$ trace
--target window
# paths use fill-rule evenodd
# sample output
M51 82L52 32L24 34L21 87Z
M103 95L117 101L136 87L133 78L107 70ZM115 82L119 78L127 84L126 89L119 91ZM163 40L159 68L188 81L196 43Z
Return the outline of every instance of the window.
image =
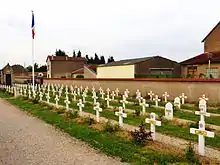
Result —
M218 78L219 77L218 68L216 67L211 67L209 72L209 68L206 68L206 77L210 77L211 74L213 78Z
M187 67L187 75L196 75L197 73L197 66L191 66Z
M172 75L173 73L173 69L171 68L150 68L150 74L153 75Z

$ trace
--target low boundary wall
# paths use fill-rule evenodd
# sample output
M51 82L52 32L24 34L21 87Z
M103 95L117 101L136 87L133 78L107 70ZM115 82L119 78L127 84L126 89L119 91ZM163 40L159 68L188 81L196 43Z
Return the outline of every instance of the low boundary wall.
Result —
M44 83L71 85L83 86L83 87L87 86L90 88L94 86L98 90L100 86L104 89L110 88L112 90L119 88L120 92L124 91L125 89L129 89L131 95L134 95L137 89L141 90L143 97L151 90L161 98L163 93L167 91L170 96L169 99L173 100L176 97L181 95L181 93L185 93L188 97L185 101L192 102L198 102L199 97L204 93L209 99L208 103L220 103L220 79L193 79L171 78L155 78L133 79L78 79L73 79L67 78L63 79L59 78L44 78Z

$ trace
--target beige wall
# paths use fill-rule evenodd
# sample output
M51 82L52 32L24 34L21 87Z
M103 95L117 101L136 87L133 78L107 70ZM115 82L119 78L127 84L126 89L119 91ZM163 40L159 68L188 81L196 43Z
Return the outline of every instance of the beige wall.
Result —
M219 26L215 28L215 29L207 38L204 43L204 52L220 51L220 23Z
M192 66L197 66L197 76L201 75L199 74L202 73L205 75L206 75L206 69L208 68L208 64L204 64L200 65L194 65ZM213 63L213 65L211 62L210 68L218 68L218 75L219 73L218 77L219 79L220 75L220 64ZM183 75L186 76L187 74L187 67L189 66L183 66L182 69L183 67L182 71L183 69Z
M159 95L161 97L164 92L168 92L168 93L173 101L174 97L179 96L183 92L188 96L187 101L193 102L198 101L198 98L203 94L207 95L209 99L209 103L220 103L220 78L218 81L200 80L195 81L187 79L154 79L138 80L134 80L130 79L126 80L121 79L121 80L117 79L113 80L113 79L108 80L104 79L98 79L100 80L92 79L79 80L75 79L70 80L52 79L46 79L45 78L44 83L51 83L73 85L81 85L85 87L86 86L90 87L90 89L94 86L98 90L100 86L101 87L105 89L109 88L112 90L117 88L121 91L123 91L128 88L133 96L138 88L142 93L144 95L151 90L155 93Z
M134 65L124 65L120 66L115 66L97 67L97 78L134 78L135 73L135 69Z
M84 66L84 78L96 78L96 73L88 68L89 67Z

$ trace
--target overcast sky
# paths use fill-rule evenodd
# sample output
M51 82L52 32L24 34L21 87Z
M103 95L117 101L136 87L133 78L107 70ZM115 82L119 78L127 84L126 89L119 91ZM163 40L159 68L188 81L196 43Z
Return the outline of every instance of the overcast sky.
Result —
M0 64L0 68L7 63L13 64L18 63L24 65L31 64L31 9L35 12L36 37L35 41L36 53L35 58L38 63L44 64L47 56L54 53L57 47L72 55L73 48L77 51L80 49L83 54L93 55L95 52L99 55L104 55L105 57L112 56L117 60L129 58L133 58L157 55L169 58L173 60L180 61L199 54L203 52L203 45L201 41L213 27L217 24L220 19L220 1L218 0L155 0L61 0L8 0L1 3L0 18L0 39L1 43L0 52L1 59Z

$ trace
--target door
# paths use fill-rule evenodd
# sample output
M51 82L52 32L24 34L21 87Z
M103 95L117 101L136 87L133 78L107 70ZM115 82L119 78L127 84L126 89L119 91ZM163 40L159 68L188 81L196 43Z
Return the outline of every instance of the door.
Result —
M11 74L6 74L6 85L12 85L11 82Z

